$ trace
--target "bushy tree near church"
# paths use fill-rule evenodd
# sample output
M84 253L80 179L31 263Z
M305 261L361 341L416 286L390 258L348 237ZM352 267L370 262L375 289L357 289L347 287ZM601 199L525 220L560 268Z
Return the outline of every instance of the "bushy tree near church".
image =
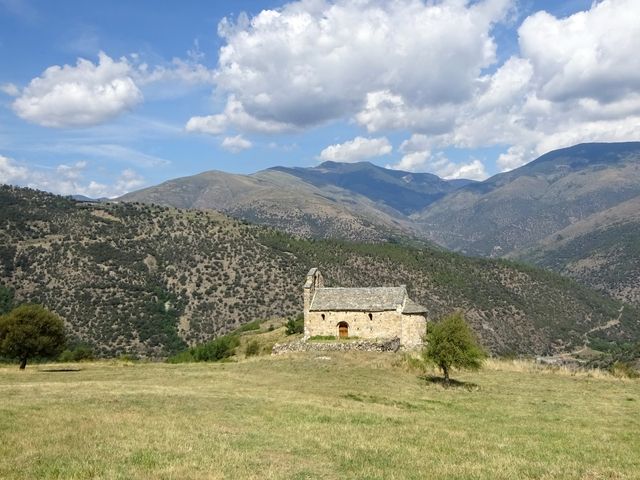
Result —
M456 312L446 317L437 323L429 325L423 355L426 360L435 364L442 370L446 384L450 383L450 372L452 368L478 370L481 366L486 354L477 342L462 313Z

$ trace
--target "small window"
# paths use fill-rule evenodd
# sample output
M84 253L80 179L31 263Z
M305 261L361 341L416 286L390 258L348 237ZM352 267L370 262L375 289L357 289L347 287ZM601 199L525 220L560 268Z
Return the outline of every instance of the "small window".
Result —
M368 316L369 320L372 320L373 318L373 317L372 313L369 313Z
M322 321L323 320L325 320L325 314L321 314Z

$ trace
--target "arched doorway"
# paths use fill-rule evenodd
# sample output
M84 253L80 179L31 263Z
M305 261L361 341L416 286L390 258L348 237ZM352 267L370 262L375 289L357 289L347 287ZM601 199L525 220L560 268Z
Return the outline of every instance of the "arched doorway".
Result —
M342 321L338 323L338 329L339 337L342 338L348 338L349 335L348 330L349 327L347 322Z

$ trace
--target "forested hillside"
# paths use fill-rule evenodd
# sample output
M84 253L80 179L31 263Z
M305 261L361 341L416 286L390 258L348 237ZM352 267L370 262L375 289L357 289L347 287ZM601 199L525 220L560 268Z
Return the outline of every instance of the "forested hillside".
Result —
M435 249L389 244L372 245L297 239L265 227L246 224L210 211L188 211L142 204L87 204L33 190L2 186L0 190L0 283L14 290L18 301L39 302L63 316L74 340L91 344L102 356L126 353L161 357L192 343L203 341L254 319L298 314L302 308L301 286L306 272L311 266L321 267L329 285L356 286L406 284L413 298L428 307L431 320L457 309L463 309L485 346L494 352L536 354L567 350L594 340L600 346L609 341L631 341L640 338L638 312L558 275L504 261L473 259Z

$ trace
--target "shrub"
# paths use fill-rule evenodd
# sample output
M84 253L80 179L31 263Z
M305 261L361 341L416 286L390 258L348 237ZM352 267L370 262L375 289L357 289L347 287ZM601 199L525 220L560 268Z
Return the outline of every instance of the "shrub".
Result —
M247 344L245 350L245 355L248 357L258 355L260 351L260 345L258 341L257 340L253 340Z
M198 362L210 362L223 360L235 354L235 349L239 344L239 338L235 335L226 335L217 338L209 342L192 347L171 357L167 361L170 363Z
M62 352L58 357L58 361L63 362L72 362L87 361L95 359L92 348L82 345L76 347L73 349L67 349Z
M304 333L304 318L303 314L299 314L297 317L289 319L286 324L286 334L289 335Z
M204 361L218 361L232 356L235 352L235 348L239 345L239 339L235 336L226 335L228 336L222 336L204 344L192 348L192 353L194 360L199 362Z
M640 377L640 373L628 362L616 361L611 367L610 371L615 377L622 378L636 378Z

